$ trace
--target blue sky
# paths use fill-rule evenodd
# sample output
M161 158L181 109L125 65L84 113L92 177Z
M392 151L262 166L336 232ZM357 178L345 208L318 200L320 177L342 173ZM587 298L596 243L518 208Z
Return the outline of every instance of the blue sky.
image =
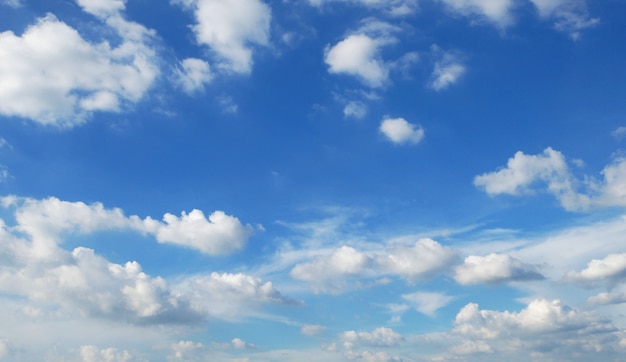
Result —
M0 0L0 321L0 361L100 361L619 361L626 355L626 139L624 45L626 3L616 0L275 0Z

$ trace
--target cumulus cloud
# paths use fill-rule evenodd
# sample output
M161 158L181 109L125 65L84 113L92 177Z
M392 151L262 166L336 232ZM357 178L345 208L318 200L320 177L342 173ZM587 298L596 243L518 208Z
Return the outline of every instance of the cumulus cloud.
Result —
M487 21L501 28L507 27L513 23L513 18L511 12L515 4L515 0L438 0L446 6L448 10L455 14L470 17L476 21Z
M401 297L406 301L411 303L417 311L423 314L433 317L435 316L437 311L451 302L454 298L443 293L429 292L414 292L416 293L405 294Z
M132 355L126 350L120 351L114 348L99 349L98 347L91 345L80 346L80 353L81 361L86 362L109 362L113 361L118 362L125 362L129 361L133 359Z
M626 293L622 292L613 291L611 292L603 292L598 294L594 296L589 297L587 301L589 304L596 305L620 304L626 303Z
M558 300L547 300L539 299L529 303L527 307L518 312L482 310L472 302L461 309L455 319L454 333L463 337L465 342L452 350L462 354L494 351L499 357L514 356L518 359L533 356L537 357L549 351L551 356L561 355L565 361L577 356L576 360L585 360L600 351L610 348L619 348L619 334L617 329L610 323L590 313L578 311L565 306Z
M329 72L335 74L344 74L357 77L364 84L372 88L381 88L389 82L389 74L392 63L384 61L380 53L383 47L397 41L393 34L400 30L391 24L373 19L365 19L359 29L347 35L344 39L332 46L326 46L324 60L329 67Z
M540 17L545 18L555 18L554 28L567 33L576 41L580 36L580 31L586 28L593 27L599 23L599 18L592 18L588 12L585 0L531 0L539 12Z
M497 254L493 253L486 256L468 256L462 265L456 267L454 277L457 282L464 285L485 283L486 284L496 284L517 281L536 280L544 278L535 266L524 263L516 259L504 254Z
M213 75L207 61L195 58L186 58L180 64L180 68L175 70L176 81L188 95L204 90L204 85L211 82Z
M507 167L493 172L480 175L474 178L474 185L481 188L490 195L504 194L517 195L532 193L534 184L545 184L548 192L554 195L559 201L563 208L569 211L586 211L593 207L626 206L626 158L618 158L604 168L601 172L603 179L599 180L588 176L582 181L573 176L563 154L550 148L546 148L541 155L527 155L520 151L508 160ZM584 190L578 190L583 186Z
M380 132L384 134L387 138L394 143L401 144L405 143L416 144L420 142L424 136L424 129L420 126L415 125L408 122L403 118L385 118L381 123L379 127Z
M626 253L622 254L611 254L602 259L595 259L588 262L587 267L579 272L573 271L568 272L565 276L564 279L569 282L584 286L597 286L595 285L606 283L612 286L626 279Z
M49 245L59 242L62 234L66 232L91 233L102 230L132 230L155 236L160 243L171 243L192 248L211 255L227 254L242 248L252 233L252 226L242 224L238 219L221 211L215 211L207 218L201 210L192 210L189 214L182 212L180 217L166 212L162 223L149 217L142 219L136 215L126 216L120 208L107 209L100 203L86 204L82 202L66 202L53 197L41 200L10 196L2 199L3 205L16 207L15 215L18 224L16 228L30 236L32 241L32 252L43 258L47 257L46 252L50 251Z
M253 64L253 53L256 46L269 46L271 10L267 4L259 0L170 0L174 3L180 4L194 12L196 23L192 27L198 44L206 45L213 51L217 58L217 66L224 71L229 72L246 74L251 72Z
M0 48L6 50L0 54L0 83L4 84L0 91L0 114L30 119L41 124L62 127L72 127L87 121L94 111L118 112L142 99L158 75L157 56L150 46L154 33L141 25L124 20L120 13L125 5L120 1L93 1L83 0L78 3L86 11L95 15L117 33L117 37L97 43L86 41L78 31L50 14L39 19L19 36L10 31L0 32ZM114 48L110 42L118 44Z
M411 246L398 245L385 250L363 252L349 246L343 246L333 250L328 254L318 255L312 260L296 264L290 272L292 278L307 282L316 293L327 293L338 294L353 288L370 286L380 283L388 283L387 279L383 278L366 285L354 279L369 279L387 276L398 276L410 282L432 278L455 262L457 258L457 252L430 239L420 239Z

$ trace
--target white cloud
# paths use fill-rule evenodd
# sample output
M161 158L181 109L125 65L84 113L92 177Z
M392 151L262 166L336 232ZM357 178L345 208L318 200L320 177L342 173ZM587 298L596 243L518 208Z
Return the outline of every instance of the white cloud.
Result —
M471 17L476 20L481 21L486 20L501 28L507 27L513 23L513 18L511 12L515 4L515 0L438 0L444 3L451 12L464 16Z
M442 245L431 239L425 238L417 241L412 247L408 247L399 245L388 250L383 254L377 256L376 260L384 271L401 276L411 282L430 278L449 267L456 262L458 255L456 251L448 247Z
M383 86L388 80L388 70L383 60L378 57L379 48L380 44L377 40L363 34L348 35L348 37L333 46L326 49L324 59L329 66L329 73L341 73L356 76L369 86L374 88Z
M408 294L401 295L403 299L411 303L417 311L424 314L429 316L434 317L437 311L448 304L448 303L454 299L453 297L447 295L442 293L430 292L416 292Z
M364 118L367 114L368 109L366 104L362 102L358 101L351 101L346 104L343 111L344 117L348 118L350 117L358 119Z
M114 348L99 349L98 347L90 345L80 346L80 357L83 362L125 362L129 361L133 359L131 354L127 350L119 351Z
M86 41L76 30L49 14L30 26L19 37L9 30L0 34L0 48L6 50L0 54L0 82L4 85L0 91L0 114L28 118L41 124L63 127L71 127L85 122L94 111L119 112L127 106L139 101L151 86L159 73L155 52L149 46L154 33L138 24L127 22L117 12L123 10L123 3L91 1L83 1L84 8L98 15L117 33L118 37L110 40L120 44L113 48L107 40L97 44Z
M2 199L4 206L16 206L17 229L29 235L32 240L32 252L42 258L50 257L47 253L53 250L49 246L58 242L62 233L67 232L91 233L102 230L126 229L154 235L159 242L176 244L195 249L210 255L228 254L242 248L252 233L252 226L241 224L238 219L221 211L214 211L207 219L202 211L193 209L189 214L183 211L180 217L167 213L163 216L163 223L149 217L142 219L135 215L126 217L120 208L107 209L100 203L86 204L82 202L66 202L53 197L42 200L26 198L6 197Z
M319 325L314 325L306 324L301 327L301 332L302 334L310 336L317 335L324 332L327 328L325 326Z
M566 281L585 286L594 286L598 284L607 283L612 286L626 279L626 253L624 254L611 254L602 259L595 259L588 262L587 267L579 272L571 271L566 274L564 278Z
M442 91L458 81L466 72L466 67L462 64L461 57L456 53L448 51L448 52L441 50L437 45L433 45L431 48L435 58L435 62L434 67L429 84L430 87L436 91Z
M82 7L85 12L92 14L98 17L105 18L117 14L125 9L125 4L126 0L76 0L77 4Z
M17 8L23 6L22 0L2 0L0 3L0 5L5 5L10 7Z
M621 126L619 127L618 127L610 134L614 137L619 140L623 139L626 134L626 128L625 126Z
M387 15L399 17L406 16L413 14L419 9L418 2L417 0L307 0L309 4L319 7L331 3L347 2L366 7L372 9L383 10Z
M182 340L178 342L171 345L171 347L173 354L169 356L169 360L186 361L201 361L202 359L201 353L205 350L205 346L202 343L190 341L184 341Z
M465 258L464 264L456 267L454 277L457 282L464 285L481 283L492 284L504 283L514 281L536 280L544 278L535 266L524 263L516 259L504 254L497 254L493 253L483 257L479 256L469 256Z
M541 299L530 302L527 307L518 312L482 310L476 304L470 303L461 309L455 319L454 333L463 337L465 341L453 351L460 354L494 351L500 358L507 359L512 355L518 360L541 356L543 352L549 352L549 356L562 356L562 360L571 360L575 355L577 360L586 360L601 351L613 348L621 349L619 345L620 336L618 331L612 324L590 313L571 309L557 300L550 301Z
M185 295L194 311L202 314L224 319L233 320L256 314L260 305L267 303L289 305L301 305L299 301L284 297L273 286L271 282L263 282L259 279L246 274L214 273L207 275L199 275L184 279L173 288L181 295Z
M415 144L420 142L424 136L424 129L420 126L415 125L408 122L402 118L386 118L380 123L379 130L391 141L398 144L406 143Z
M172 0L173 3L178 3L193 10L196 18L196 24L192 27L198 43L209 46L212 51L218 56L218 67L228 72L241 73L250 73L253 65L253 52L255 46L267 46L269 42L269 37L271 17L271 11L269 6L260 0Z
M590 304L595 305L620 304L626 303L626 293L613 291L611 292L603 292L589 298L588 298L587 302Z
M213 77L209 64L203 60L195 58L186 58L180 64L180 68L176 69L175 73L177 82L187 94L192 94L204 90L204 85L210 83Z
M587 10L586 4L586 0L530 0L536 7L539 13L542 18L555 18L556 20L554 25L557 30L569 33L573 40L580 38L580 31L586 28L593 27L599 23L599 19L591 17Z
M351 349L356 345L358 345L388 347L396 346L405 340L399 333L390 328L384 327L378 327L371 332L361 331L358 332L353 330L344 332L340 334L340 339L343 343L346 349Z
M507 167L493 172L474 177L474 185L483 188L489 195L505 194L518 195L532 192L532 185L540 182L546 184L548 192L554 195L565 209L569 211L585 211L593 207L626 206L626 158L617 158L602 170L603 180L599 181L591 177L586 177L581 181L574 177L571 173L564 156L551 148L546 148L542 154L536 155L527 155L519 151L508 160ZM578 192L579 185L586 186L585 190Z

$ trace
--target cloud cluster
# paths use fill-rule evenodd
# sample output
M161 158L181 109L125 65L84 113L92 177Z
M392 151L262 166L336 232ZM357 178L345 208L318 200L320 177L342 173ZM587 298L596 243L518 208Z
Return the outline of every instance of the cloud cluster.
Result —
M527 155L520 151L508 160L506 168L474 177L474 185L481 188L490 195L506 194L519 195L531 193L536 185L545 185L545 190L555 196L559 201L563 208L569 211L586 211L593 207L626 206L626 158L617 158L602 170L603 180L598 180L588 176L581 181L573 175L563 154L551 148L547 148L539 155Z
M421 280L430 279L447 268L456 261L458 256L457 252L430 239L420 239L411 246L398 245L382 251L361 252L349 246L343 246L334 250L329 254L316 257L312 260L296 264L290 272L292 278L309 283L315 292L322 293L340 293L350 288L361 286L353 279L365 279L385 276L389 275L398 276L412 283ZM384 278L378 282L385 282Z
M463 342L452 351L458 354L493 353L500 358L508 358L514 356L514 360L524 360L530 357L539 358L548 352L550 356L577 356L580 360L584 356L590 357L595 354L606 349L623 350L620 346L620 332L609 322L587 312L578 311L565 306L558 300L537 299L531 302L519 312L480 310L477 304L470 303L461 309L455 319L454 333L464 338Z
M62 127L71 127L86 122L94 111L118 112L142 99L159 74L157 55L150 46L154 33L141 25L124 20L121 13L124 9L124 1L105 2L81 0L79 4L84 10L96 16L117 34L116 38L95 43L87 40L75 29L50 14L39 19L19 36L10 31L0 33L0 48L5 49L0 54L0 83L4 84L0 92L0 114L30 119L41 124ZM112 47L111 43L119 44Z

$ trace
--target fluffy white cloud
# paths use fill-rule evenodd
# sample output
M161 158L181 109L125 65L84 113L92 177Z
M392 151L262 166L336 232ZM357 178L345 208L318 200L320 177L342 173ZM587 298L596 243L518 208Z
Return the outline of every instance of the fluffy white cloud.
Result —
M242 273L233 274L227 273L212 273L208 275L200 275L187 278L173 287L181 295L185 295L193 310L204 315L209 315L214 317L232 320L256 314L259 306L265 303L289 305L301 305L299 301L284 297L273 286L271 282L263 282L259 279Z
M413 246L409 247L400 245L387 250L383 255L378 255L376 259L378 263L384 271L401 276L411 282L428 279L441 272L456 262L458 255L456 251L448 247L442 245L431 239L425 238L417 241Z
M30 26L19 37L9 30L0 34L0 81L3 85L0 91L0 114L28 118L42 124L69 127L85 122L94 111L119 112L128 105L138 102L151 86L159 73L155 52L149 46L153 33L140 25L125 21L118 12L123 9L123 2L83 0L79 3L84 9L97 15L117 33L118 37L110 40L118 44L115 48L106 40L96 44L85 40L78 31L49 14Z
M196 92L204 90L204 84L210 83L213 77L209 64L203 60L195 58L187 58L182 61L179 67L175 72L177 82L187 94L192 94Z
M350 246L343 246L321 255L317 255L313 260L296 264L290 272L292 278L307 282L316 293L327 293L338 294L350 289L372 286L381 283L389 283L387 278L376 280L369 284L363 284L362 280L367 280L378 277L389 276L399 276L410 282L414 282L431 278L446 269L457 260L457 252L430 239L420 239L411 246L397 245L385 250L360 251Z
M532 356L537 358L547 351L552 356L562 356L562 360L570 360L575 356L574 360L585 360L601 351L608 349L622 349L619 345L620 336L618 331L612 324L589 313L570 309L557 300L534 300L519 312L480 310L478 305L471 303L462 308L455 318L454 333L465 338L463 344L454 349L457 353L496 352L499 358L507 358L514 355L516 360L523 360Z
M195 34L197 42L209 46L219 59L218 67L228 72L241 73L250 73L253 65L253 54L254 46L267 46L269 42L269 36L271 17L271 11L269 6L260 0L172 0L173 3L179 3L194 11L196 23L192 28Z
M79 6L81 6L85 12L92 14L98 17L106 17L117 14L125 9L125 4L126 0L76 0Z
M626 158L617 158L602 170L603 180L599 181L589 176L582 181L573 176L563 154L550 148L546 148L541 155L526 155L520 151L508 160L507 167L493 172L474 177L474 185L483 188L489 195L505 194L518 195L532 192L532 186L540 182L546 184L548 192L554 195L565 209L571 211L585 211L593 207L626 206ZM580 186L585 186L584 191L579 191Z
M626 254L610 254L604 258L591 260L587 265L587 267L579 272L571 271L566 274L564 278L567 281L585 286L594 286L598 284L607 283L612 286L626 279Z
M486 256L468 256L462 265L456 267L454 277L457 282L464 285L484 283L489 284L495 284L513 281L519 281L543 279L542 275L535 266L524 263L516 259L504 254L497 254L493 253Z
M429 87L436 91L442 91L458 81L466 72L466 68L463 64L459 55L453 52L448 52L441 50L438 46L434 45L431 47L435 58L435 62L434 67L429 84Z
M201 210L192 210L189 214L182 212L180 217L166 212L161 223L149 217L142 219L135 215L125 216L121 209L107 209L100 203L86 204L82 202L66 202L53 197L41 200L9 196L2 199L3 205L16 207L15 215L18 224L16 228L30 236L32 243L32 252L42 258L51 257L45 254L52 250L49 246L58 242L63 232L91 233L102 230L121 230L126 229L154 235L159 242L176 244L192 248L211 255L227 254L242 248L252 233L252 226L241 224L239 220L220 211L213 212L207 219Z
M411 303L417 311L426 315L433 317L435 316L437 310L438 310L445 306L455 298L442 293L430 292L416 292L408 294L401 295L403 299Z
M597 25L599 22L599 18L592 18L588 13L585 0L529 0L535 5L538 10L539 14L542 18L555 18L555 29L566 32L575 40L579 38L581 30Z
M380 123L379 130L391 141L398 144L406 143L415 144L420 142L424 136L424 129L408 122L402 118L386 118Z
M513 18L511 13L512 9L515 4L515 0L438 0L446 5L446 7L452 12L464 16L472 17L477 20L480 21L486 20L502 28L512 24Z

